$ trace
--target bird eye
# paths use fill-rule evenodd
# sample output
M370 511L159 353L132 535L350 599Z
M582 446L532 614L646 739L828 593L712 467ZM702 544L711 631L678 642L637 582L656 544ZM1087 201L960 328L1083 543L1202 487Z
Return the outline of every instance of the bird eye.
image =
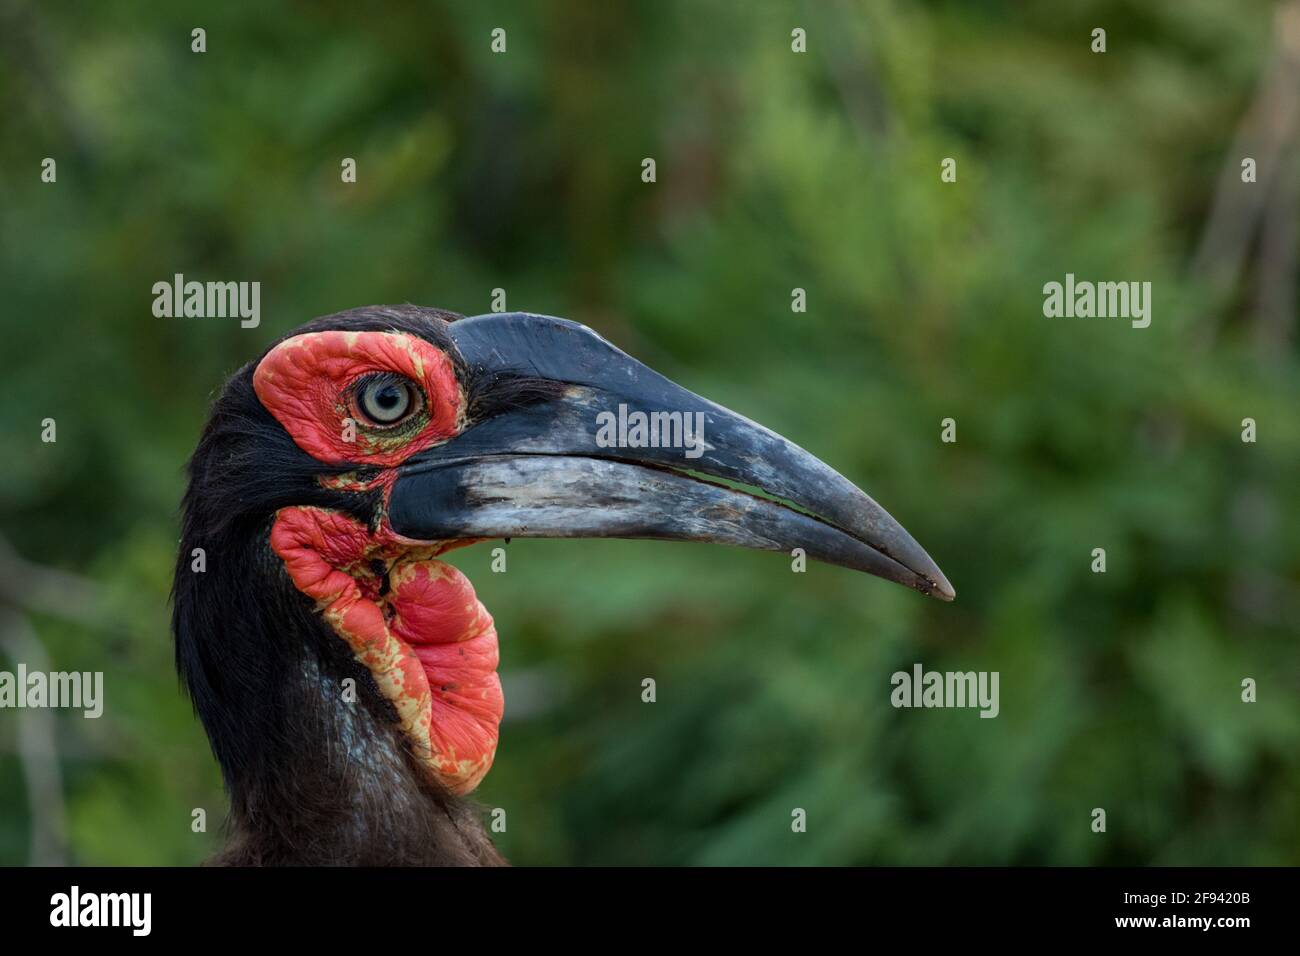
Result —
M383 374L363 380L356 393L358 409L362 416L375 426L386 427L396 425L419 409L421 400L421 393L414 383L398 376Z

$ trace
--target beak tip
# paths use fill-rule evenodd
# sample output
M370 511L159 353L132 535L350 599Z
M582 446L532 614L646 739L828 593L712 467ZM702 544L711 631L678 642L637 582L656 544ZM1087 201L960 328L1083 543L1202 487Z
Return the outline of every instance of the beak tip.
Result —
M926 580L931 587L926 593L944 602L953 602L956 596L955 589L939 569L935 566L933 575Z
M896 552L888 552L895 562L902 565L911 575L910 583L924 594L945 602L951 602L955 599L956 591L943 572L925 550L900 527L899 531L907 547L900 550L901 555Z

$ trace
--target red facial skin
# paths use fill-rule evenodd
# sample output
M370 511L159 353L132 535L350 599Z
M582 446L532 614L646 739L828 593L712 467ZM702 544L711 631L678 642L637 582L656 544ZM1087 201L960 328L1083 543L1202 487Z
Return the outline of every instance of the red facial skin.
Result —
M361 332L329 331L299 335L284 341L265 356L254 373L253 388L264 406L282 423L299 447L322 462L341 462L390 467L434 443L454 436L463 426L464 403L450 359L433 345L414 336L393 332ZM361 378L374 372L395 372L421 385L426 399L427 424L414 438L402 429L366 429L346 393ZM345 423L348 418L358 422L355 443L345 440Z
M416 756L438 782L456 794L472 791L492 765L504 703L496 669L499 658L495 626L462 573L433 557L466 542L416 542L400 537L383 524L376 533L346 514L313 507L291 507L278 510L269 540L298 589L315 600L322 616L367 668L394 709ZM260 400L303 450L325 463L350 462L384 469L370 487L383 488L386 502L397 465L416 452L455 435L463 425L464 400L449 359L431 343L402 333L327 331L296 336L280 344L263 359L254 373L254 388ZM391 429L367 426L350 393L358 380L374 372L395 372L415 382L425 394L424 408L410 424ZM356 422L356 442L344 440L348 418ZM381 596L384 573L377 574L374 563L380 562L390 584Z

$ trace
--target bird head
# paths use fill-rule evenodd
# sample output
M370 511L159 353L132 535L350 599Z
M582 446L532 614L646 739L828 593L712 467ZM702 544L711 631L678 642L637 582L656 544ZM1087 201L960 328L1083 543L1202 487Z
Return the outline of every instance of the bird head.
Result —
M831 467L774 432L675 384L576 322L533 314L493 314L464 319L436 310L406 306L365 308L317 319L288 334L234 375L218 399L191 465L174 599L178 665L231 784L275 741L284 746L317 729L296 723L280 684L304 672L357 681L433 782L455 794L472 789L491 765L502 709L495 627L462 573L437 558L454 547L499 537L640 538L703 542L790 553L872 574L948 601L955 592L931 558L883 508Z

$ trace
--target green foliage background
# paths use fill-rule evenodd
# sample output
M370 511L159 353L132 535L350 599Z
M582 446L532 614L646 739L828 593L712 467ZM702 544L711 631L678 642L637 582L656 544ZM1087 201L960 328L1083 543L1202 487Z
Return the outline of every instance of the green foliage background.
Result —
M509 717L480 802L509 812L501 846L515 863L1250 864L1300 863L1300 437L1295 340L1261 352L1250 280L1215 292L1190 265L1237 128L1272 60L1273 5L1261 2L593 2L330 3L0 5L0 442L0 531L25 559L89 578L102 601L87 621L25 610L56 669L106 671L104 718L57 717L71 862L195 864L212 851L224 805L214 761L172 673L167 604L184 465L218 384L280 333L313 316L363 304L407 301L478 314L502 286L510 308L575 317L682 384L781 431L864 486L935 556L959 591L947 606L878 580L815 564L798 577L781 556L663 543L513 541L506 575L491 574L485 546L456 553L499 625ZM1001 717L890 708L889 674L919 661L930 669L1000 671ZM151 285L179 271L189 278L262 281L262 324L153 318ZM1043 318L1041 287L1069 271L1082 278L1154 282L1154 323ZM0 863L25 863L32 826L13 712L0 712ZM208 809L212 833L190 833L194 807ZM1108 28L1108 53L1089 52L1092 27ZM44 156L58 159L57 185L38 180ZM1089 573L1092 548L1107 548L1108 573ZM342 157L358 160L357 184L339 182ZM190 53L192 27L207 28L208 53ZM507 28L508 53L490 53L489 32ZM1240 702L1241 678L1259 681L1258 703ZM807 29L809 53L790 52L793 27ZM658 703L640 703L644 676L657 678ZM640 182L644 156L658 159L658 183ZM791 288L807 289L808 313L791 313ZM807 809L808 833L791 833L791 808ZM940 183L939 161L957 159L957 183ZM958 442L939 442L942 418L957 419ZM1092 807L1108 810L1107 833L1090 832ZM44 417L57 419L57 444L39 441ZM1258 443L1239 440L1246 416L1258 420Z

